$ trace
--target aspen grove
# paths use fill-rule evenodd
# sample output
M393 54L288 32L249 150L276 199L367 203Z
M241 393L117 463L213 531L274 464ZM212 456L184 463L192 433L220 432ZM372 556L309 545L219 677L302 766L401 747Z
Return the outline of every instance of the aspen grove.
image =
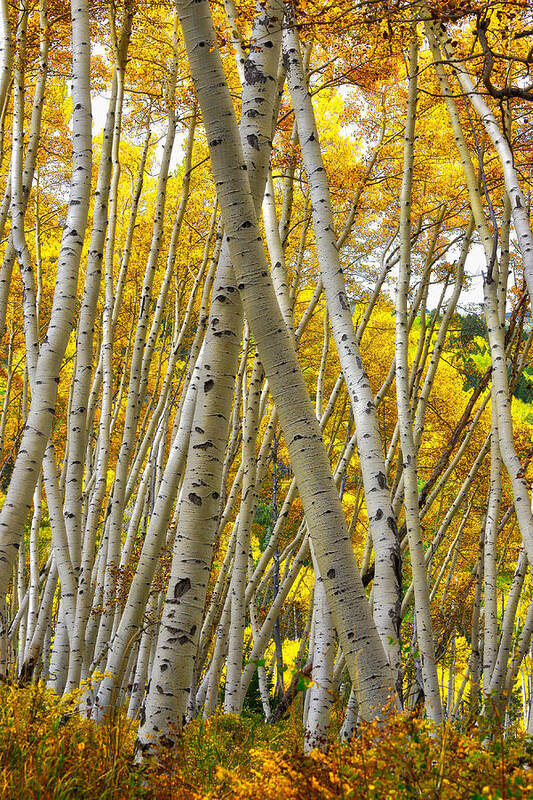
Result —
M306 753L353 739L364 724L386 725L402 713L427 718L434 731L497 719L506 734L533 735L533 513L532 192L533 10L527 0L326 1L318 0L36 0L0 0L0 679L9 684L42 686L97 727L121 708L135 727L135 761L142 764L179 749L187 725L219 715L257 714L267 726L295 714Z

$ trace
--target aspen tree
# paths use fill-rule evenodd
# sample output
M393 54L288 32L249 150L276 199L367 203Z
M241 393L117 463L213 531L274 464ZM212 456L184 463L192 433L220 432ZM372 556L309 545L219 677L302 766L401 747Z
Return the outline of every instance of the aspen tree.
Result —
M325 749L328 737L329 721L329 714L333 700L333 672L335 651L334 628L321 577L315 567L316 581L314 599L314 607L315 623L312 653L309 653L313 660L313 684L309 690L309 704L306 722L306 730L304 736L304 752L310 752L315 749Z
M103 133L102 149L95 193L95 203L84 287L77 329L76 352L76 373L74 377L68 436L69 447L65 490L64 513L69 540L69 547L74 568L79 572L82 546L81 518L83 501L82 480L87 440L86 418L92 370L94 329L102 271L102 265L108 218L108 206L111 189L111 173L113 165L112 149L118 152L121 132L121 121L127 53L134 11L129 6L126 10L125 18L115 56L116 61L112 84L112 90ZM115 193L118 180L116 158L115 160Z
M464 271L466 260L469 252L474 225L474 221L471 217L463 242L459 256L456 263L456 274L453 292L449 300L444 314L439 326L439 330L434 344L424 382L416 403L416 413L413 426L415 441L418 447L423 433L428 399L435 380L438 367L448 331L463 287Z
M7 0L2 0L0 7L0 20L1 30L0 35L1 39L0 44L0 110L4 110L12 78L11 74L13 61L9 15L9 8ZM13 258L8 260L4 258L0 267L0 336L4 334L6 313L7 309L13 264ZM2 216L4 226L10 202L10 183L9 181L5 191L5 211Z
M89 576L92 564L98 519L106 487L109 457L112 385L112 330L113 288L112 264L118 183L120 173L119 154L126 60L133 15L130 7L126 13L119 44L115 49L116 60L112 94L107 114L96 189L97 205L94 213L87 272L78 327L76 373L74 378L71 412L69 416L70 431L64 513L69 526L71 555L78 575L75 627L70 645L69 669L64 692L72 691L78 685L83 666L84 637L90 606ZM103 384L96 467L94 492L88 498L87 485L85 491L87 510L83 527L81 511L83 496L76 496L81 489L83 454L87 446L87 409L92 367L93 333L100 281L104 261L104 294L102 360Z
M72 83L73 109L73 152L69 202L58 262L56 283L50 320L46 337L41 347L35 378L35 389L5 502L0 513L0 593L5 597L12 564L20 545L21 535L38 477L51 429L57 394L59 372L72 327L79 265L88 212L92 155L91 136L90 61L90 42L87 4L82 0L76 0L71 7L73 48Z
M8 8L0 1L0 320L6 352L1 355L0 462L0 513L4 584L0 673L43 682L57 693L80 689L77 707L98 721L123 703L140 723L137 756L161 742L173 745L184 722L256 702L268 722L279 720L297 697L298 681L281 678L295 648L295 667L313 678L300 712L306 750L326 745L333 696L345 718L340 738L352 737L359 717L371 719L396 706L400 670L389 670L399 643L385 632L413 619L414 668L402 673L406 709L419 704L437 658L444 714L453 723L464 719L466 692L476 713L512 717L511 689L521 675L525 726L533 727L527 661L533 625L526 570L532 548L526 396L533 335L529 328L527 289L509 288L521 221L513 222L514 182L524 158L522 107L503 103L502 123L477 119L493 107L475 83L475 59L464 63L434 18L424 20L433 63L416 76L422 98L438 78L443 105L417 103L411 88L405 144L401 88L394 87L402 42L376 40L375 56L391 58L391 76L371 70L346 48L337 49L312 25L301 57L292 8L288 7L284 60L279 57L283 7L281 0L258 3L254 22L231 0L215 11L232 81L235 57L243 91L228 86L217 53L207 2L178 2L200 105L192 96L177 15L161 18L161 37L152 41L155 84L139 47L147 27L130 2L91 25L92 50L109 52L109 70L96 70L92 90L105 81L109 104L87 197L89 169L71 176L66 141L73 134L75 164L89 166L89 124L76 113L74 131L57 66L67 62L72 24L45 3ZM490 353L461 314L479 238L486 254L484 302ZM379 520L371 515L373 467L383 504L403 526L384 530L396 543L398 561L380 562ZM82 4L74 50L76 75L90 74L78 56L87 43L89 11ZM400 608L397 566L411 544L407 585ZM442 151L452 140L440 117L445 104L459 158ZM346 13L349 35L360 29L360 11ZM505 171L503 200L495 194L509 153L516 162ZM454 676L465 663L463 633L471 649L460 685ZM397 166L402 144L405 164L401 199ZM257 226L261 208L270 272ZM84 280L77 291L71 279L79 264ZM417 133L416 181L409 185ZM90 96L78 80L73 100ZM279 704L272 703L270 682L275 676ZM524 546L513 561L519 527ZM431 633L431 602L435 604L435 644ZM458 25L455 38L463 49L465 33ZM361 139L367 158L353 157ZM360 581L353 554L362 552ZM398 287L396 314L388 295ZM239 132L232 108L242 109ZM374 151L365 148L380 131Z
M209 574L221 487L222 472L229 425L237 357L242 325L242 307L236 288L227 241L222 252L217 273L206 341L206 370L196 408L179 511L179 527L174 546L171 573L153 669L138 737L139 748L148 748L155 732L168 738L173 725L179 733L185 716ZM243 103L241 133L252 183L254 201L258 207L263 196L270 153L276 84L274 79L279 53L281 15L276 14L276 2L266 9L260 10L254 24L254 43L244 67Z
M475 110L492 142L501 164L506 192L509 198L515 231L524 266L524 272L530 296L533 299L533 236L529 219L528 206L520 184L513 154L506 132L501 130L492 111L474 84L470 76L464 67L455 57L453 46L444 25L432 25L432 31L454 71L464 93Z
M344 519L314 415L288 332L284 325L269 276L246 172L234 114L217 47L209 8L206 2L191 4L184 2L178 8L192 75L207 132L211 160L220 206L239 290L284 431L321 572L324 576L326 591L337 629L355 680L356 676L355 653L364 716L380 714L392 696L392 679L381 643L374 626L346 534ZM169 724L180 726L182 720L166 718L165 729L156 733L169 739ZM140 734L148 746L147 733L152 731L153 718ZM156 694L160 678L160 670L152 678L152 691ZM170 704L167 692L164 703ZM313 474L307 469L312 462ZM184 633L189 641L190 631ZM328 518L327 530L324 517Z
M491 446L490 479L488 503L485 525L485 538L483 551L484 557L483 573L484 585L484 607L483 688L486 693L489 688L498 650L497 574L497 549L498 521L501 502L502 488L502 462L499 449L497 421L495 416L492 421L491 436ZM492 407L496 408L496 403L493 398ZM493 385L492 392L496 391Z
M154 277L162 242L170 163L176 132L176 115L173 96L177 77L177 53L175 52L172 68L170 98L167 128L159 175L150 249L144 274L130 366L124 426L115 472L113 487L111 509L106 525L107 547L107 565L105 575L105 592L109 595L114 595L116 590L113 569L120 562L120 537L122 518L126 497L127 475L139 419L141 404L140 386L142 374L142 363L148 327ZM112 621L110 615L102 615L99 632L99 642L108 641Z
M420 656L425 703L428 715L437 725L442 722L442 713L430 609L428 582L421 532L418 502L417 469L417 456L412 427L409 385L407 308L411 263L411 247L410 236L412 183L417 93L418 50L416 26L411 26L408 67L409 91L405 136L402 189L400 201L400 263L396 297L396 339L395 346L396 368L396 387L400 443L402 455L402 473L404 485L404 507L411 562L415 599L416 634Z
M525 579L528 568L528 561L525 552L521 547L518 557L501 625L501 636L498 644L497 653L488 686L484 684L485 694L489 697L488 701L489 705L492 699L502 707L502 693L503 685L511 651L512 639L519 605L520 595Z
M426 31L442 93L444 97L464 175L472 211L485 253L487 268L484 284L484 308L491 353L493 391L500 453L511 483L517 518L522 538L530 563L533 563L533 517L529 492L521 464L516 452L513 439L513 427L506 361L504 325L498 307L498 289L495 241L488 228L472 163L448 80L442 65L436 27L427 22Z
M7 0L2 0L0 7L1 40L0 45L0 108L4 107L11 80L12 56L11 35Z
M367 375L364 368L355 332L336 240L328 183L321 154L320 145L311 99L305 83L292 6L286 5L286 28L284 34L284 53L288 83L293 102L299 139L307 175L311 198L313 222L321 275L334 337L353 410L370 527L375 553L374 604L373 610L375 622L394 674L398 678L400 667L399 639L400 573L400 557L395 518L393 514L386 480L382 446L377 421L374 400Z
M260 388L262 377L262 369L259 359L255 358L248 392L244 386L246 395L243 410L244 423L243 428L243 462L244 466L243 487L243 497L239 513L235 555L233 560L230 590L231 606L231 618L228 641L228 654L226 670L225 702L224 707L227 712L240 713L243 698L240 693L243 652L243 640L245 624L245 595L251 527L256 508L257 499L256 488L256 456L255 445L258 427Z
M5 198L11 211L12 225L2 263L0 277L0 291L5 293L5 302L0 298L0 332L3 329L9 288L14 260L18 257L24 287L23 308L27 321L25 330L28 335L32 334L33 344L28 346L28 355L31 363L35 365L38 353L38 334L35 316L38 312L36 305L36 289L34 285L32 264L24 232L24 220L35 169L41 130L43 101L48 70L49 28L46 0L42 0L39 6L40 43L39 48L39 70L33 98L29 138L25 156L23 155L24 139L24 129L26 36L29 10L22 4L20 11L16 37L17 49L14 66L13 129L12 155L9 178ZM10 43L7 43L6 60L11 61ZM9 21L6 20L6 36L9 32ZM2 82L0 89L7 89Z

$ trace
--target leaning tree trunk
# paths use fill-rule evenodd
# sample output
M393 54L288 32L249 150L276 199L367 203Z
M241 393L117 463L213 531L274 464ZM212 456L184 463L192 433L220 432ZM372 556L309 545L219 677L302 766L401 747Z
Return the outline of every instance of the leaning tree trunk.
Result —
M242 326L242 307L235 283L228 244L226 239L217 272L205 348L206 373L199 392L180 503L178 531L174 546L170 580L152 673L138 736L138 748L141 753L150 746L156 732L169 739L171 729L179 731L185 719L203 614L214 541L217 527L224 459L227 443L235 378ZM253 201L258 209L263 197L270 154L276 87L275 77L280 47L279 14L275 13L277 0L270 7L260 11L254 24L254 46L245 64L241 134L246 153Z
M232 103L218 49L209 6L206 0L194 3L179 0L178 9L191 70L206 129L212 166L223 220L238 287L246 314L282 425L329 603L353 680L357 675L361 698L362 717L380 716L394 694L392 675L367 602L348 537L341 503L337 495L324 445L290 336L279 309L264 252ZM163 689L159 680L172 664L164 661L164 651L160 651L159 663L155 665L146 724L140 728L140 746L146 749L153 740L153 723L162 723L158 734L172 744L171 725L180 726L181 720L173 717L172 711L178 708L174 693ZM174 634L173 619L184 601L195 603L190 576L172 574L168 596L172 603L162 624L167 640L182 639L192 649L196 643L197 631L176 629ZM170 714L158 714L157 692ZM203 505L205 493L199 485L195 493ZM188 685L178 690L187 702Z
M444 97L469 196L469 201L485 253L487 269L484 281L484 308L491 355L493 391L491 395L495 405L493 411L496 415L500 454L511 483L517 520L524 545L530 564L533 564L533 516L529 491L523 468L514 446L513 425L505 349L505 321L501 318L498 303L498 277L496 269L496 241L497 231L490 233L481 201L479 187L451 88L444 70L436 26L427 23L426 33L442 93ZM484 170L481 160L479 169Z
M88 212L91 186L92 141L91 136L90 59L90 39L88 5L85 0L73 0L71 10L73 45L72 90L73 105L72 120L73 157L68 211L59 254L56 283L50 320L47 333L40 350L33 393L29 412L6 498L0 514L0 596L5 598L13 564L20 545L22 533L52 427L57 396L59 372L72 327L74 314L79 266ZM3 609L0 614L2 627L6 623Z
M415 597L415 612L416 634L420 656L424 694L428 716L438 725L442 722L442 714L431 619L428 580L420 524L416 461L417 455L412 426L410 401L408 356L409 338L407 304L411 263L411 243L410 239L412 182L414 155L418 59L416 37L416 28L412 28L409 61L409 94L405 135L402 191L400 201L400 265L397 288L396 307L396 382L398 417L402 458L404 489L404 505Z
M525 277L530 297L533 303L533 236L529 216L529 205L526 200L518 179L518 173L511 144L505 132L500 129L495 116L478 90L461 62L455 56L452 40L448 35L443 25L433 24L432 31L448 63L452 65L465 96L465 102L470 102L476 111L493 145L500 160L506 192L510 200L512 216L518 244L523 260Z
M328 310L336 346L353 410L370 531L375 550L375 567L373 613L375 622L399 688L401 687L399 635L401 594L400 550L395 517L392 510L386 478L383 451L373 394L362 360L353 321L337 245L327 176L322 159L320 144L311 98L306 85L292 6L286 4L286 26L284 34L284 54L287 72L287 79L293 102L300 144L309 186L313 220L321 277L325 292Z

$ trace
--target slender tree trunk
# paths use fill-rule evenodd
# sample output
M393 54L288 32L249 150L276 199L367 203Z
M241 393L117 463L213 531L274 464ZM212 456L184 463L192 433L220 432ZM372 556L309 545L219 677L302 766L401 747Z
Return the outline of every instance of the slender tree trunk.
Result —
M421 532L418 501L417 468L417 454L413 434L409 393L409 376L408 353L409 348L407 302L411 264L411 245L410 241L412 177L413 173L418 61L416 28L412 28L409 58L409 94L405 138L403 174L400 214L401 253L396 302L396 387L404 487L404 505L414 587L416 632L421 665L424 694L428 716L437 724L442 723L442 714L431 619L428 581Z
M185 717L201 625L217 520L223 466L231 414L231 406L242 326L242 310L229 257L231 250L226 225L227 241L222 253L216 280L206 343L206 372L197 405L180 505L179 528L174 547L170 581L159 636L155 661L138 736L139 752L150 748L155 732L173 742L174 731L179 733ZM247 153L247 167L251 182L252 204L259 208L264 193L271 143L276 84L274 79L279 55L280 17L275 14L276 2L266 11L261 9L254 24L254 45L245 64L241 134ZM205 111L200 102L206 125Z
M313 684L309 690L309 702L304 739L304 752L310 752L315 749L325 750L327 743L330 719L330 712L333 701L333 671L335 655L335 644L334 627L320 574L316 572L315 591L315 620L314 643L310 657L313 662L312 676Z
M375 553L374 601L373 608L374 619L399 689L400 685L399 611L401 600L401 571L399 545L395 517L392 510L385 472L383 451L372 390L363 365L353 321L337 245L327 177L324 166L311 98L306 86L292 6L286 4L286 26L284 34L284 55L286 63L288 83L293 102L299 138L311 196L313 223L317 246L321 278L324 287L333 334L352 406L357 433L357 440L369 522Z
M79 265L89 206L92 153L91 144L90 51L89 17L87 4L82 0L73 0L71 15L73 38L73 61L72 84L73 108L73 164L68 211L60 249L52 310L46 338L42 344L37 367L34 393L7 495L0 514L0 596L5 597L13 563L20 544L23 529L51 430L56 403L59 372L72 327ZM5 616L2 610L0 627L5 625Z
M178 7L192 74L207 133L211 159L221 210L238 286L246 313L281 421L314 544L318 563L325 582L328 599L353 677L358 673L364 715L371 717L381 713L393 693L392 679L381 643L371 617L346 531L341 505L337 496L318 427L289 334L284 325L269 275L259 233L247 174L242 168L244 161L232 105L217 47L209 7L205 1L192 5L184 0ZM180 594L182 577L172 576L168 595L182 601ZM168 736L168 725L181 724L171 712L166 718L164 735ZM160 685L160 666L152 677L153 691ZM188 646L193 645L191 630L184 632ZM173 706L174 700L165 695L165 704ZM155 720L153 716L145 730L148 734Z

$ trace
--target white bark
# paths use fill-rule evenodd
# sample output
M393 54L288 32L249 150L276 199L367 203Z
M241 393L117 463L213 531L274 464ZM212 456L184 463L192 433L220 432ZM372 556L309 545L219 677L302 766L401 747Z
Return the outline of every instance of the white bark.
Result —
M411 31L409 59L409 93L405 137L402 191L400 201L400 264L396 300L396 389L403 473L405 519L410 553L415 599L416 634L420 658L426 710L430 719L437 724L443 722L432 628L428 582L419 515L417 476L417 452L413 434L410 403L408 352L409 345L407 304L411 264L411 246L410 237L412 180L414 161L415 120L416 116L418 56L415 27Z
M522 538L530 563L533 563L533 517L528 487L514 444L510 397L506 363L504 326L498 306L498 287L495 260L494 240L489 231L479 193L478 184L449 84L441 62L437 28L427 23L426 30L442 92L445 100L468 191L471 208L485 252L487 268L484 284L484 307L491 353L494 411L496 415L500 453L511 483L518 522Z
M238 520L239 527L233 564L230 590L231 606L231 622L229 630L224 709L230 713L240 713L243 699L240 692L243 651L243 639L245 624L245 596L251 529L257 503L256 480L256 443L259 420L259 405L263 372L257 356L254 363L245 405L243 409L244 418L242 455L244 467L242 500Z
M284 326L266 266L264 253L258 236L257 221L246 174L241 168L243 161L232 105L225 81L207 3L202 2L191 5L185 1L179 4L180 17L194 82L207 131L212 165L236 277L246 313L281 421L320 569L335 622L354 680L356 653L363 714L371 717L379 714L391 696L392 680L378 635L371 618L346 532L341 504L337 496L316 421L288 332ZM312 462L313 473L307 468Z
M227 239L222 252L214 288L206 346L206 372L197 404L180 507L179 528L174 547L170 580L145 710L138 735L138 747L141 752L150 748L155 735L172 740L171 730L179 732L185 718L209 574L221 487L221 483L242 324L242 308L235 289L233 271L228 259L229 234L219 191L219 198ZM251 204L259 207L264 192L272 135L272 119L276 85L273 76L277 69L279 46L279 18L275 17L274 6L267 11L261 10L255 22L254 46L246 62L241 131L242 140L247 152L247 165L252 187ZM210 135L205 110L199 97L209 141ZM182 6L178 6L183 29Z
M293 102L300 143L310 191L313 222L321 275L332 329L353 411L370 528L375 550L374 604L373 609L375 622L396 681L400 668L399 631L400 588L401 584L399 546L395 517L392 511L385 473L383 453L372 390L363 365L353 321L337 245L327 177L324 167L312 104L305 82L296 30L292 16L292 7L286 6L287 26L284 33L284 52L288 82Z
M493 416L491 435L491 450L490 483L487 513L485 525L484 558L484 637L483 660L483 687L486 694L489 690L492 673L494 668L498 651L497 570L497 548L498 524L502 490L502 480L501 475L503 466L499 450L497 421Z
M327 744L331 707L333 703L333 672L335 653L335 642L333 622L329 608L321 577L317 573L315 587L315 624L313 648L309 655L313 662L312 676L313 684L309 690L309 701L304 739L304 752L310 752L315 749L325 750Z
M41 347L35 378L35 388L19 451L4 504L0 514L0 593L5 596L13 562L19 547L23 528L37 481L52 425L57 393L59 371L72 326L74 311L79 264L88 211L92 154L91 144L90 51L88 8L84 0L75 0L71 8L73 40L73 70L72 85L73 107L73 156L69 203L58 263L56 284L50 320L46 337Z
M443 25L433 25L433 32L442 49L444 55L452 66L464 93L477 113L500 159L506 191L510 199L513 222L524 266L524 273L530 297L533 302L533 234L530 226L528 205L518 179L514 155L507 136L500 128L493 113L472 80L461 61L456 59L452 42Z

